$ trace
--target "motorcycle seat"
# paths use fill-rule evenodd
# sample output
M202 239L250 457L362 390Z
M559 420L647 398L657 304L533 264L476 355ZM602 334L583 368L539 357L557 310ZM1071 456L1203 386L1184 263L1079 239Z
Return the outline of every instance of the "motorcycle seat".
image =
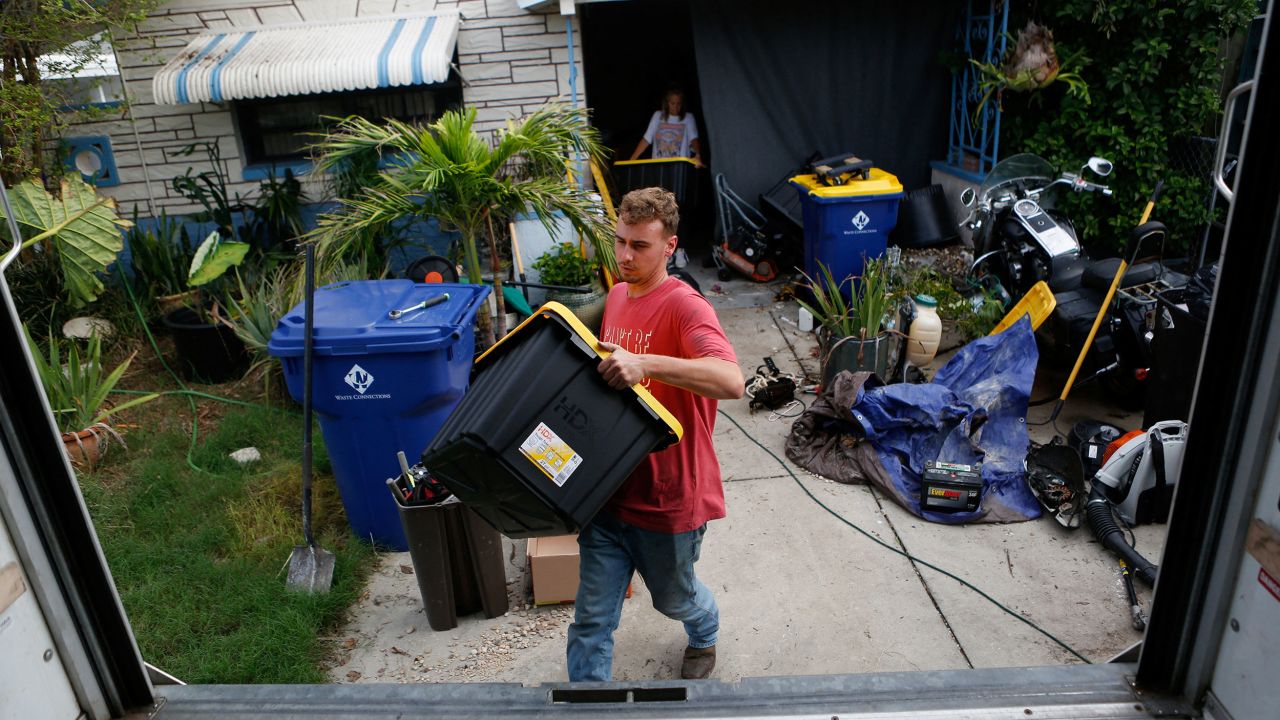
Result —
M1085 270L1082 282L1083 287L1106 292L1113 280L1121 262L1120 258L1109 258L1095 261ZM1156 262L1147 262L1130 267L1126 270L1119 287L1126 288L1151 282L1159 277L1161 270L1160 264Z

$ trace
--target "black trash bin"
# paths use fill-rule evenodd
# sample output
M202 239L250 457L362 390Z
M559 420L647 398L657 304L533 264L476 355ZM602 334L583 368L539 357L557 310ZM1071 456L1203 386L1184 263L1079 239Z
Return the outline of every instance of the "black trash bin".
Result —
M436 504L406 505L398 496L396 502L429 625L433 630L440 631L456 628L458 616L482 611L488 619L507 613L508 606L501 536L454 496Z
M646 390L637 385L621 391L610 388L596 368L604 355L593 336L569 310L554 302L545 305L476 361L469 390L424 453L422 464L455 495L505 536L519 538L573 534L588 522L648 453L677 443L683 431L678 421Z
M1158 422L1168 420L1189 420L1192 398L1198 374L1207 325L1207 317L1202 317L1202 309L1208 307L1208 294L1193 285L1157 292L1158 306L1155 313L1151 351L1152 363L1147 381L1146 402L1142 427L1150 427Z

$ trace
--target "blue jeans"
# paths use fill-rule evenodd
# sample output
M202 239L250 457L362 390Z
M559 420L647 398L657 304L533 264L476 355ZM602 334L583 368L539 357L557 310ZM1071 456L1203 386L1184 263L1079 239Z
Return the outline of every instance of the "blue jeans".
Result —
M639 572L651 594L654 608L668 617L683 622L690 647L703 648L716 645L720 615L711 591L695 577L694 572L706 526L685 533L673 534L644 530L602 513L579 533L580 563L580 581L575 603L575 619L568 629L567 656L568 673L570 681L607 681L611 679L613 652L613 633L619 623L625 592L634 571Z

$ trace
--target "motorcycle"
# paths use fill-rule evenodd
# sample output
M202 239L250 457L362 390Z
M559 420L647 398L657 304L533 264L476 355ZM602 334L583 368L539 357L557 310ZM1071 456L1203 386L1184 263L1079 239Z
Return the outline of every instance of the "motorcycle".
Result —
M975 258L969 269L970 277L1005 301L1007 308L1043 280L1057 301L1048 322L1037 332L1048 356L1069 362L1078 358L1122 261L1120 257L1092 260L1087 256L1070 219L1053 207L1056 189L1066 188L1073 192L1097 192L1111 197L1112 189L1083 177L1086 170L1105 178L1115 167L1109 160L1094 156L1077 173L1056 171L1046 160L1031 154L1018 154L997 164L976 192L971 188L962 192L961 201L971 212L961 224L972 229ZM1115 294L1113 303L1096 334L1081 369L1086 380L1102 377L1119 399L1131 405L1141 397L1143 382L1151 365L1151 347L1159 292L1186 284L1187 278L1168 269L1159 258L1130 262ZM1144 222L1133 230L1124 256L1134 258L1140 249L1163 245L1167 230L1161 222Z

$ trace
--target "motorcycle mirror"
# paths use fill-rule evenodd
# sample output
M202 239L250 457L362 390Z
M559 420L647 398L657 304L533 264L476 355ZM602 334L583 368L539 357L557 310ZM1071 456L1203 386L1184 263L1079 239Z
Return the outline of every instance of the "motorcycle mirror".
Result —
M1086 166L1095 173L1104 177L1110 174L1113 169L1113 163L1106 159L1095 156L1089 159Z
M972 188L965 188L960 195L960 202L965 208L972 207L976 199L976 191Z

